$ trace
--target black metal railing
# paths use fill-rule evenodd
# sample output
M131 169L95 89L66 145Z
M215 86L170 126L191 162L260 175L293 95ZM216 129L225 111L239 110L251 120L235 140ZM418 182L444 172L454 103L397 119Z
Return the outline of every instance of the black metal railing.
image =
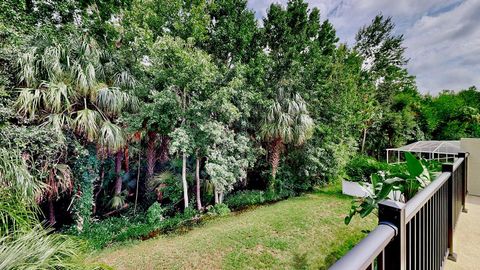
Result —
M456 225L461 212L466 212L465 205L465 200L467 193L467 177L468 155L464 153L459 153L459 158L452 164L443 164L443 171L435 180L406 203L386 200L379 204L379 225L366 237L348 253L333 265L330 269L334 270L347 269L351 270L376 269L380 270L387 269L413 269L417 270L430 269L443 269L447 258L456 261L456 255L453 248L453 236Z

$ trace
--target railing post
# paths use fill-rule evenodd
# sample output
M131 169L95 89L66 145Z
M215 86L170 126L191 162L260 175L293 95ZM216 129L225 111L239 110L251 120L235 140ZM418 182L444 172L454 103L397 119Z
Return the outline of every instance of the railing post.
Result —
M453 164L443 164L442 167L442 171L445 172L450 172L450 176L448 180L448 249L449 247L448 254L448 259L456 262L457 258L457 254L453 251L453 237L454 215L454 179Z
M379 223L391 226L398 229L396 237L392 241L385 249L385 269L398 270L406 270L406 253L407 255L406 246L406 227L405 208L405 204L400 202L390 200L386 200L379 203Z
M463 169L462 182L463 182L462 201L462 212L467 213L468 213L468 209L466 209L466 197L468 193L467 189L468 173L468 157L467 153L463 152L459 152L458 154L459 158L464 158L463 165L462 163Z

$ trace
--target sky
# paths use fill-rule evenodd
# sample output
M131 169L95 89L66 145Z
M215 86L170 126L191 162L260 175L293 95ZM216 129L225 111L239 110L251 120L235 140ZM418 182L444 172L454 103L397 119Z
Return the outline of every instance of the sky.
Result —
M406 56L410 59L407 68L411 74L416 76L419 89L422 93L429 93L434 95L445 89L456 90L465 89L475 84L480 89L480 0L306 0L311 8L316 7L320 9L322 20L329 19L335 27L341 43L354 44L355 35L360 27L368 25L375 16L380 13L386 16L391 16L396 25L395 33L405 35ZM264 17L271 3L278 3L285 4L288 0L248 0L248 7L255 11L258 19Z

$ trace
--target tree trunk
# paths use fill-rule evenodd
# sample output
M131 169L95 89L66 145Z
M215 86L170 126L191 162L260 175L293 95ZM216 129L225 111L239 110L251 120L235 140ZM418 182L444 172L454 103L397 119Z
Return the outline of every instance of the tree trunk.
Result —
M184 153L182 155L182 181L183 187L184 203L184 207L185 209L189 207L188 194L188 186L186 172L187 168L187 155L188 154Z
M361 148L361 153L363 154L365 150L366 139L367 135L367 128L364 128L363 131L363 136Z
M141 157L141 151L139 151L138 156L138 160L137 175L136 182L135 197L134 210L134 214L135 216L137 205L138 200L139 184L140 175Z
M215 204L218 204L219 202L219 195L217 191L217 189L215 186L214 191L214 200Z
M201 198L201 189L200 170L200 157L197 157L196 160L196 176L195 174L196 182L196 193L197 209L200 211L202 209Z
M92 214L95 215L97 210L97 206L98 198L101 192L104 180L105 170L104 159L102 155L101 157L100 169L99 174L99 183L98 188L95 193L94 198L94 202Z
M116 196L120 195L120 194L122 190L122 175L121 177L122 167L123 151L119 150L116 155L115 166L116 181L115 184L114 195Z
M53 200L54 199L49 196L48 200L49 214L49 222L50 226L54 226L52 225L56 224L55 210Z
M161 164L162 164L166 163L169 159L169 153L170 137L167 135L163 135L162 138L160 148L160 155L159 160Z
M223 203L224 196L224 192L222 191L223 192L219 192L219 197L218 195L219 199L219 203Z
M127 144L124 149L124 169L127 174L129 171L129 148L128 144Z
M272 168L272 177L274 180L278 169L278 168L280 160L280 156L283 149L283 142L281 138L276 138L271 144L271 155L270 160Z
M146 155L147 163L147 178L150 178L154 173L156 157L156 141L157 135L155 132L149 131L148 134L147 151Z

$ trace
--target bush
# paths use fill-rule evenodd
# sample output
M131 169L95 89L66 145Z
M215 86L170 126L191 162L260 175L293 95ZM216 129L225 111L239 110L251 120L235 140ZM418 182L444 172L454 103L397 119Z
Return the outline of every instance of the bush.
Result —
M252 190L246 190L244 191L239 191L231 195L227 196L225 200L225 204L232 209L238 209L253 205L265 203L264 191Z
M193 207L187 207L182 214L176 214L179 216L183 218L184 219L190 219L195 217L200 213Z
M163 215L165 211L165 209L161 207L160 203L156 202L155 202L148 208L146 216L147 220L149 224L154 224L159 222L163 220L164 219Z
M136 219L128 217L111 217L101 221L96 222L92 222L88 228L84 228L83 232L78 232L75 227L72 227L66 231L67 233L77 235L81 238L87 240L90 245L92 249L100 249L104 247L113 242L114 239L119 235L128 230L132 227L136 227L144 222L139 218Z
M387 164L378 161L374 158L362 155L358 155L351 159L347 164L345 169L348 181L361 182L369 182L370 176L375 173L379 171L387 169Z
M151 238L160 233L170 232L180 228L182 226L188 226L196 224L201 219L197 219L198 215L198 211L190 207L185 210L184 213L178 213L172 217L161 219L164 209L157 203L155 203L148 209L146 214L140 213L134 217L128 216L112 217L96 222L92 222L90 226L79 233L74 226L71 227L65 231L68 234L77 235L78 237L87 241L92 249L101 249L113 243L131 240Z
M231 212L229 208L226 204L220 203L219 204L213 205L209 205L207 208L207 214L211 216L225 216L229 214Z
M267 203L275 202L295 195L291 190L284 190L279 192L273 191L269 191L263 192L265 191L251 190L246 190L242 191L239 191L233 194L227 196L224 203L231 209L236 209L234 210L245 208L249 206L257 205Z

